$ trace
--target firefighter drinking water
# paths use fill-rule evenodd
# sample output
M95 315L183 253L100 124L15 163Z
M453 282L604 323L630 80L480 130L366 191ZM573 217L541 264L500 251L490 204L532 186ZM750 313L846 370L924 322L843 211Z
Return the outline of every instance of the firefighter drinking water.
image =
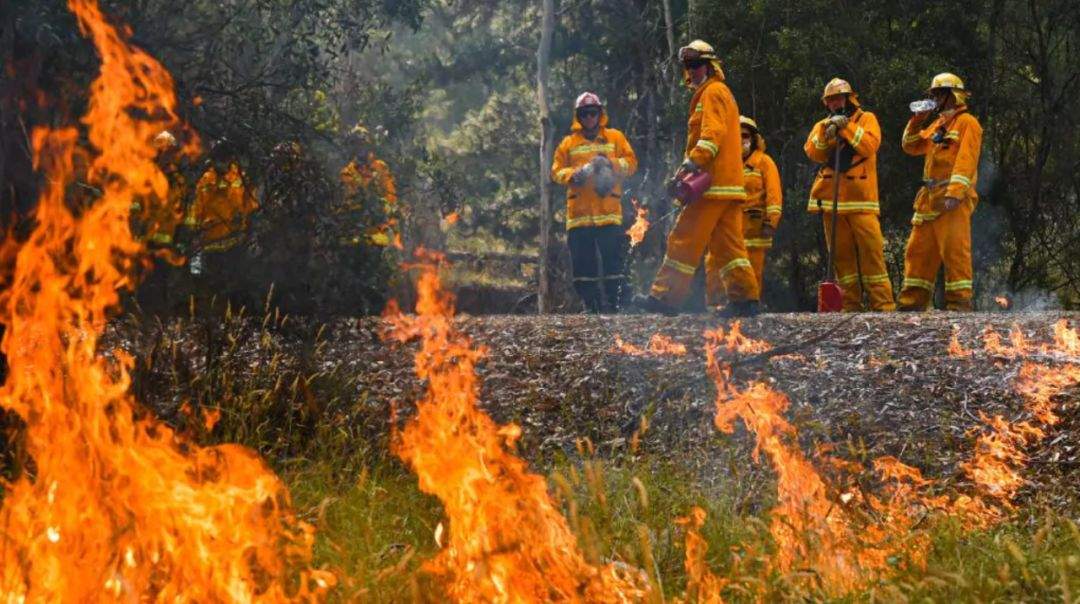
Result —
M899 302L901 310L917 311L929 308L939 268L945 266L945 303L948 310L972 310L972 295L971 216L979 199L975 189L982 138L982 129L978 119L969 113L967 105L968 92L960 78L950 73L942 73L932 79L929 92L939 113L925 129L921 128L933 112L924 110L914 114L906 125L901 148L910 155L925 157L921 186L915 198L911 233L905 252L905 276Z
M567 186L566 228L573 273L573 285L587 312L616 312L621 304L626 281L625 268L625 239L621 203L622 181L636 172L638 159L622 131L608 127L608 117L598 96L591 92L584 92L576 98L571 133L562 140L555 152L551 172L553 182Z
M877 174L877 153L881 140L881 131L875 115L863 109L851 85L845 80L834 78L824 88L822 99L830 115L815 124L809 134L804 147L805 154L815 162L821 164L811 190L808 212L822 214L826 240L831 247L835 178L840 178L834 253L837 279L843 291L843 310L849 312L863 310L863 292L868 295L870 308L875 311L890 311L895 309L890 278L884 260L884 243L879 221L879 204ZM833 164L838 144L840 154L838 175Z
M721 316L752 316L758 313L759 287L748 257L743 237L743 204L747 197L744 181L738 106L725 82L721 64L712 46L699 39L678 51L686 82L695 90L689 106L688 135L684 160L676 173L675 180L705 171L711 178L709 186L702 196L683 207L668 238L665 257L652 285L650 295L635 298L635 305L647 311L674 315L688 296L692 280L704 252L708 250L714 269L726 292L728 305L719 310Z

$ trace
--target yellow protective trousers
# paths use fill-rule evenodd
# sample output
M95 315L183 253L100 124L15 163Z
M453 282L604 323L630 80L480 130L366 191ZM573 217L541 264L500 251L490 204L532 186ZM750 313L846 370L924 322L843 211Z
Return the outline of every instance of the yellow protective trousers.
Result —
M905 252L905 276L898 303L903 310L924 310L929 307L938 271L943 261L945 266L945 300L947 310L971 310L973 277L971 246L971 219L973 204L966 200L954 209L941 214L934 220L914 225Z
M716 267L713 273L719 276L730 302L759 300L759 290L743 239L743 205L741 201L700 199L683 208L667 241L667 252L652 286L651 295L673 307L680 308L688 295L692 280L703 254L707 249L711 264Z
M864 310L862 297L864 292L869 296L870 309L877 311L895 311L891 282L884 259L883 248L884 243L878 216L872 213L841 213L837 219L836 248L834 257L837 279L843 291L843 310L848 313ZM827 246L831 241L831 226L832 217L830 212L822 212Z
M747 210L744 205L743 222L743 236L748 258L757 281L759 296L763 294L763 276L766 252L772 247L772 238L763 236L762 231L765 224L764 212L756 209ZM706 302L709 306L719 306L727 303L726 289L721 274L722 264L711 254L707 253L705 258Z

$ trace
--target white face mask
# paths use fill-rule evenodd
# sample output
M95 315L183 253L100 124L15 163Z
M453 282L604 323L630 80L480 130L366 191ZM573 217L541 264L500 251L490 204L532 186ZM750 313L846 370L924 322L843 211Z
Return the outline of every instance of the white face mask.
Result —
M742 149L743 155L747 155L750 153L752 144L750 140L742 140Z

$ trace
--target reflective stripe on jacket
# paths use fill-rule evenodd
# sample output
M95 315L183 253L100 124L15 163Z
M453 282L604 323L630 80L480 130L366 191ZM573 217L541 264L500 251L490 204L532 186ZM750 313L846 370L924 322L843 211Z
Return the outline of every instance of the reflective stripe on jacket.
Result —
M754 150L746 160L744 166L744 176L747 199L744 208L749 211L759 211L764 213L766 222L774 228L778 227L782 212L782 190L780 178L775 162L760 148Z
M915 196L912 224L917 225L937 219L943 210L943 202L946 197L953 197L968 203L973 210L978 201L976 189L978 163L982 144L982 129L978 119L967 112L965 106L960 106L953 115L939 117L926 129L918 131L913 117L905 127L902 148L906 154L925 157L922 177L924 184Z
M711 184L704 194L703 199L742 201L746 199L743 171L741 136L738 106L733 96L720 74L714 74L697 88L691 100L688 124L688 135L685 153L697 166L711 175Z
M241 238L236 236L246 231L248 216L257 209L258 205L251 191L245 183L245 177L237 164L232 163L224 175L220 175L214 167L209 167L197 183L195 200L191 207L185 220L185 225L199 229L204 248L211 251L225 249L238 243Z

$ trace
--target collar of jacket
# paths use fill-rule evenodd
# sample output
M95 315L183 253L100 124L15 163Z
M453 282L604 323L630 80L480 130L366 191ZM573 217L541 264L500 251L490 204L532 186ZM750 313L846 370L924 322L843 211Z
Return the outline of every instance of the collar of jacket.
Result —
M753 150L749 156L744 159L744 165L751 168L756 169L760 163L764 154L763 149L759 148Z
M608 124L608 116L605 108L602 107L597 136L598 137L602 136L604 130ZM577 113L575 109L572 116L572 120L571 131L577 133L584 135L584 129L577 117Z

